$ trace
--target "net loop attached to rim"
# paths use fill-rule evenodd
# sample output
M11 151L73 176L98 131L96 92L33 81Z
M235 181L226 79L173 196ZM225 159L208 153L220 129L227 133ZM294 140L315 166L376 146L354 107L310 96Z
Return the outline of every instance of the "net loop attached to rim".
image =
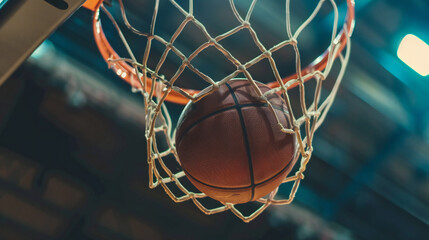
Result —
M101 55L115 73L131 85L132 89L143 94L146 112L146 132L149 173L149 187L154 188L160 185L175 202L192 200L197 207L206 214L212 214L229 210L245 222L251 221L264 211L269 205L284 205L292 202L301 181L304 177L304 172L313 152L313 135L324 120L333 102L344 74L350 54L350 39L354 26L354 0L347 0L347 15L341 31L337 35L337 26L339 25L338 8L335 0L320 0L314 10L296 30L292 33L290 19L290 0L285 0L285 13L286 31L288 38L267 49L258 38L258 33L251 27L250 20L257 1L252 1L244 17L238 12L234 0L229 0L230 7L239 24L228 31L213 37L194 15L194 0L189 0L187 11L174 0L168 2L183 15L184 19L168 41L155 33L155 22L159 17L158 9L160 0L156 0L149 31L144 33L130 24L122 0L118 0L123 20L129 31L147 39L146 46L142 61L137 61L130 45L112 14L103 5L101 0L94 14L93 21L94 36ZM244 75L255 91L268 106L275 117L280 131L296 135L299 163L299 168L295 175L284 178L283 183L293 182L288 199L277 199L278 188L266 197L258 199L260 206L246 217L236 205L229 203L219 203L219 207L207 207L202 200L208 197L203 193L193 192L187 188L183 182L186 177L182 169L170 169L165 162L172 157L180 166L180 161L175 146L175 131L165 100L183 105L190 101L197 101L217 90L219 86L237 77L240 74ZM300 53L298 47L298 37L302 32L314 19L326 1L331 4L334 15L331 40L325 52L306 67L302 67ZM192 64L193 59L208 47L213 47L220 52L232 63L236 66L236 70L217 82L202 72ZM237 33L243 29L247 29L260 52L260 54L249 61L242 63L222 45L221 41ZM175 47L175 42L187 24L194 24L208 40L188 56ZM263 59L267 59L276 80L267 84L272 90L262 93L248 69ZM281 78L276 61L271 54L286 46L292 46L295 54L295 74ZM100 10L108 17L116 30L129 56L121 58L114 50L105 35L101 23ZM211 86L201 91L179 87L175 85L177 79L186 68L190 70ZM267 96L280 93L288 107L290 124L289 129L282 125ZM160 70L170 52L179 57L182 62L174 75L169 78L165 77ZM151 53L151 45L153 41L163 44L165 49L156 67L152 70L147 66ZM322 96L322 86L336 61L341 65L334 79L330 92ZM311 104L306 104L306 82L311 79L315 81L315 87ZM298 87L299 96L295 99L291 99L288 93L294 87ZM298 102L300 115L298 117L291 106L294 101ZM167 145L166 149L162 149L160 145ZM160 135L164 143L160 143Z

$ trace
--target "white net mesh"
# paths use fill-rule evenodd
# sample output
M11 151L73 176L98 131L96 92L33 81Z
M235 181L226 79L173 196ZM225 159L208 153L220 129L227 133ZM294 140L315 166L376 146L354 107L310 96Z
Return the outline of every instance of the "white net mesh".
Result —
M337 34L339 19L338 7L335 0L326 1L320 0L312 12L293 33L291 25L290 0L284 1L286 32L287 37L268 49L260 40L258 34L250 24L257 0L252 0L244 17L238 12L234 0L228 0L231 10L238 23L235 27L219 35L213 36L194 15L194 1L189 0L186 10L176 1L170 0L169 4L183 15L183 20L174 33L167 39L156 34L155 27L159 14L159 0L155 1L150 27L147 32L139 31L129 23L123 3L119 0L122 15L125 25L134 33L147 39L145 50L141 61L137 60L128 42L111 13L104 6L100 7L114 25L129 56L125 58L109 57L108 64L123 78L128 78L134 90L142 93L146 110L146 131L149 172L149 187L154 188L161 185L168 195L176 202L192 200L199 209L208 215L230 210L243 221L250 222L272 204L278 205L291 204L313 151L313 135L324 120L333 102L345 70L350 52L351 24L346 22L343 27L343 34ZM292 182L293 186L287 199L276 199L278 188L265 197L258 200L259 206L250 215L244 215L234 204L222 203L215 207L207 207L202 200L208 197L203 193L192 191L187 187L185 174L180 167L170 167L169 160L181 164L175 147L173 124L165 102L174 94L182 103L188 100L197 101L215 91L222 85L240 75L245 77L276 117L279 128L284 134L293 134L297 137L299 166L295 174L284 179L283 183ZM325 62L316 64L302 69L300 52L298 48L298 39L300 35L315 18L323 6L329 2L334 16L331 35ZM213 47L237 68L225 77L217 81L194 66L193 62L195 58L209 47ZM259 55L246 62L240 62L221 42L243 30L247 30L259 50ZM188 24L193 24L205 36L205 42L189 55L185 55L175 44L177 39ZM263 94L258 87L249 69L262 60L268 60L272 74L276 81L269 85L273 89ZM280 76L279 67L272 54L290 45L295 53L295 74L286 79ZM176 82L187 68L211 86L201 91L191 91L177 86ZM289 109L290 129L283 126L268 99L270 94L280 93ZM181 64L172 76L166 78L161 70L169 54L173 54L181 59ZM151 70L148 66L153 42L161 43L165 48L155 67ZM332 80L330 89L326 94L322 94L323 85L337 61L339 66ZM295 98L291 98L289 92L295 86L298 92ZM129 71L116 67L121 63L130 65ZM97 32L102 28L97 11ZM311 81L315 85L312 89L306 88L306 84ZM352 7L353 1L348 1L348 8ZM297 102L298 110L292 108Z

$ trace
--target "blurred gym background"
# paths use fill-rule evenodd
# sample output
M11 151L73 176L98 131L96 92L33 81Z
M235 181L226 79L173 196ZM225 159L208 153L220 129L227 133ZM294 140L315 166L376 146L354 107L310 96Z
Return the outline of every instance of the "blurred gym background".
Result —
M204 215L190 202L175 204L160 187L150 191L148 184L144 130L144 106L140 95L130 93L130 87L109 70L96 49L90 24L92 14L89 10L81 8L60 27L0 88L0 239L225 239L429 239L429 77L419 75L397 57L396 52L402 38L408 34L414 34L429 44L429 3L425 0L357 0L356 5L357 25L353 36L351 60L336 100L324 124L316 133L314 153L294 202L290 205L271 208L251 223L245 224L229 212L208 216ZM140 4L138 0L126 1L131 7ZM261 22L264 17L255 15Z

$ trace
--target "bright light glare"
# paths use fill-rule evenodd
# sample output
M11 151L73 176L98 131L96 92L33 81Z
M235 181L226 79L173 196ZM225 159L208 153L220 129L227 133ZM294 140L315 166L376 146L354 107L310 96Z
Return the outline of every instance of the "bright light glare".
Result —
M418 73L423 76L429 75L429 45L427 44L416 36L411 34L407 34L402 40L399 46L397 53L398 56L401 60Z

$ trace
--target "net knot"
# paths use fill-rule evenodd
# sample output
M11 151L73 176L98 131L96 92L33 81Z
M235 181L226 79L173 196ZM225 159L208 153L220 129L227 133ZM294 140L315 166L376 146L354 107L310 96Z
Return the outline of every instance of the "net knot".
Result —
M209 44L214 45L217 43L216 39L214 38L210 38L208 41Z
M272 55L273 54L269 51L264 51L266 52L262 53L262 56L266 58L270 58Z
M316 118L320 116L321 114L320 110L318 110L314 112L314 117Z
M182 65L187 66L189 66L189 59L185 57L182 61Z
M300 130L299 126L295 123L293 127L292 128L293 131L295 132L299 132Z
M309 158L310 155L308 151L305 151L302 155L302 157L304 160Z
M191 14L187 14L186 17L186 21L188 22L193 20L194 18L195 17Z
M258 97L260 98L262 102L270 104L269 103L269 101L265 95L262 95Z
M169 42L166 44L165 45L166 49L168 50L172 49L173 45L173 43Z
M303 172L299 171L298 173L297 171L295 175L301 180L303 180L305 176L304 176Z
M227 206L228 209L230 209L234 207L234 204L225 202L225 204L224 202L225 206Z
M247 68L243 65L241 64L237 66L237 70L241 72L244 72L246 69Z

